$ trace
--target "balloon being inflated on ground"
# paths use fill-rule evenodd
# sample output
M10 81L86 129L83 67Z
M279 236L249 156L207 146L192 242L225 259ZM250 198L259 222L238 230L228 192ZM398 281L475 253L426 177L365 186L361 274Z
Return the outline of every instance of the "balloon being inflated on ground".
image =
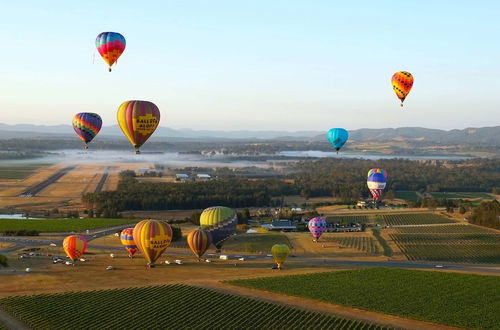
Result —
M154 220L142 220L134 227L132 235L133 235L134 241L137 247L146 260L149 267L153 267L155 262L162 254L170 244L172 240L172 230L169 224L162 221Z
M238 221L236 212L231 208L220 206L216 206L205 209L200 216L200 223L201 229L211 234L212 242L216 248L220 250L224 241L229 237L234 234Z
M287 258L290 253L290 248L285 244L276 244L272 246L271 251L272 254L276 263L278 269L282 269L283 265Z
M196 229L189 233L187 237L187 241L188 245L192 251L198 258L199 261L202 256L206 251L212 242L211 235L210 233L200 229Z
M68 257L73 261L73 262L81 257L84 253L87 247L87 243L85 238L83 236L75 235L71 235L66 237L63 241L63 248Z
M122 244L129 254L129 257L133 257L134 254L138 251L138 247L135 243L133 236L133 229L135 228L125 228L127 229L123 229L120 235L120 240Z

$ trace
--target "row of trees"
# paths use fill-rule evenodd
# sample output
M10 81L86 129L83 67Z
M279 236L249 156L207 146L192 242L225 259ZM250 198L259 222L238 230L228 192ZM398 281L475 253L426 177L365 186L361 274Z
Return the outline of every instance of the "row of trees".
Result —
M483 202L478 206L474 209L470 220L471 223L491 228L500 229L500 203L495 200L493 201Z

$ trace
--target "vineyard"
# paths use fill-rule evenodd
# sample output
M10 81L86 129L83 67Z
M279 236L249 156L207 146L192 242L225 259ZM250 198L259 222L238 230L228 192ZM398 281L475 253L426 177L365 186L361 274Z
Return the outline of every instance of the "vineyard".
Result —
M324 238L329 242L333 242L352 248L357 249L357 250L371 254L379 254L380 250L378 245L375 240L371 237L347 236L329 236Z
M498 298L500 294L500 276L489 276L382 268L366 268L356 270L261 278L228 281L230 284L295 296L303 297L330 303L340 304L370 310L461 327L480 329L497 329L500 322L499 303Z
M338 223L343 224L358 223L362 224L363 223L368 223L369 221L369 217L365 215L345 215L347 216L341 215L337 215L333 216L327 216L325 220L329 223Z
M407 225L414 225L433 224L454 223L455 221L446 217L430 213L425 213L423 214L398 214L382 215L382 219L386 225L392 226Z
M33 329L116 329L120 328L135 329L272 329L278 328L285 329L383 329L385 328L354 320L350 320L243 297L221 293L208 289L184 285L166 285L161 286L43 295L9 297L0 300L0 306L20 319Z
M500 234L490 230L468 225L452 225L448 226L416 227L397 228L396 233L388 234L409 260L418 260L448 262L487 263L500 263Z
M125 219L92 218L84 219L74 218L76 219L29 219L25 220L15 219L0 219L0 232L25 230L30 231L36 230L42 232L68 232L73 231L77 232L89 229L89 230L137 222L139 220Z

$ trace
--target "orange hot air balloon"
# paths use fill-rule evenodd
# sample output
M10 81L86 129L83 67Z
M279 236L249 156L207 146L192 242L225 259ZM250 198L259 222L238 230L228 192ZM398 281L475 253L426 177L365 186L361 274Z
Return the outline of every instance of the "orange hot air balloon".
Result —
M395 73L392 77L392 86L397 96L401 101L401 107L403 107L403 103L405 99L409 93L413 85L414 79L411 73L405 71L401 71Z
M63 242L63 248L68 257L74 262L77 259L81 257L84 253L86 249L87 245L86 239L82 236L76 235L70 235L65 238Z
M134 241L137 247L144 257L148 261L147 265L152 268L155 262L170 244L172 239L172 230L169 224L162 221L152 220L143 220L134 227L132 235L133 235Z
M139 149L148 139L158 127L160 119L160 112L158 108L154 103L147 101L141 101L134 100L123 102L120 106L117 113L117 120L121 129L130 142L134 146L136 154L140 153Z
M135 244L133 237L133 228L125 228L127 229L123 229L120 235L120 239L122 244L129 254L129 257L133 257L133 256L138 250L137 246Z
M187 238L187 242L189 246L192 251L198 258L199 261L201 257L206 251L211 243L211 234L201 229L196 229L188 234Z

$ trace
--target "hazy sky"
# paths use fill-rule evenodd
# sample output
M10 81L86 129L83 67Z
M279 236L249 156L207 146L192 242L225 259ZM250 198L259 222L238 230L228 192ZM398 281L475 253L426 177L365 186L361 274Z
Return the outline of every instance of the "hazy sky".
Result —
M98 112L106 125L115 124L116 110L123 101L133 99L149 100L158 105L162 114L161 125L177 128L212 129L326 130L331 127L347 128L419 126L444 129L500 125L500 1L254 1L235 0L221 1L123 1L1 1L0 40L0 123L69 124L74 113L85 111ZM102 31L122 32L127 41L127 48L111 74L95 49L95 37ZM392 73L402 70L413 72L415 83L402 111L389 83Z

